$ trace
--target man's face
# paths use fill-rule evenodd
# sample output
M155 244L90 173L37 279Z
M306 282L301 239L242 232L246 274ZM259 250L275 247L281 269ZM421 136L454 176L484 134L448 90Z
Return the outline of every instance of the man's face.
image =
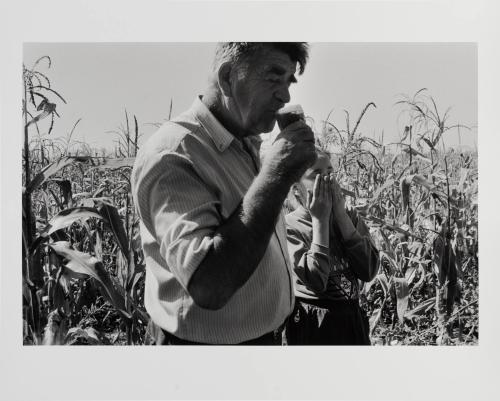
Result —
M245 64L236 68L233 74L231 111L243 131L247 134L253 135L272 131L276 122L275 112L290 101L289 87L291 83L296 82L295 75L296 65L286 53L270 48L261 51Z

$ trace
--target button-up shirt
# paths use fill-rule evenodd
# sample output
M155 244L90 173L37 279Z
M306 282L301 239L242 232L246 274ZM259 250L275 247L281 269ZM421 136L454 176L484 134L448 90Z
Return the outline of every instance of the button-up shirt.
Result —
M175 119L164 124L138 152L132 175L132 191L139 216L141 237L146 263L145 306L154 323L176 336L185 340L216 344L233 344L256 338L278 328L292 311L294 302L292 271L288 256L284 217L281 212L266 251L255 271L244 285L236 291L225 306L218 310L207 310L196 305L187 290L189 280L213 245L213 236L218 227L225 222L241 202L259 169L259 137L246 138L241 141L224 128L198 97L190 109Z

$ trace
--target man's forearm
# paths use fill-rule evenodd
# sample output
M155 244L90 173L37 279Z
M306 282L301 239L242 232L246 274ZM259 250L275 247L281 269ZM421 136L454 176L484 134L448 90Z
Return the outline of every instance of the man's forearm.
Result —
M238 207L229 218L215 231L213 246L193 275L188 286L188 290L196 303L202 307L214 310L219 309L225 305L236 291L248 280L259 264L267 248L283 203L291 184L291 179L263 170L255 179Z

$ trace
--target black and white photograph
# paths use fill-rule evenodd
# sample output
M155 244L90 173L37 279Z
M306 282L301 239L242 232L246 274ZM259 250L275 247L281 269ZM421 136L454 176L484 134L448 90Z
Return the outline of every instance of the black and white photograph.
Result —
M211 43L124 44L100 43L25 44L23 74L25 131L23 205L23 341L25 345L58 344L128 344L381 345L476 345L479 339L478 294L477 46L473 43L377 43L223 42Z
M9 313L17 325L11 336L24 361L50 359L63 352L61 362L75 364L82 352L97 359L78 368L103 373L105 361L140 373L145 379L125 397L204 398L352 398L345 382L338 391L325 385L329 366L352 380L373 384L386 368L376 369L380 360L401 380L406 368L411 382L426 368L438 373L440 357L448 370L453 363L462 378L487 355L484 339L493 332L491 295L484 296L484 272L495 268L495 259L479 257L485 239L495 235L483 229L484 218L499 222L495 213L479 195L479 180L495 171L480 154L486 103L481 101L481 55L486 53L477 35L406 37L366 34L349 38L300 34L252 36L228 32L204 35L140 36L116 21L132 21L110 6L104 13L84 9L104 27L104 34L65 38L63 32L39 39L32 35L16 40L19 106L16 117L6 112L6 120L16 120L18 148L1 146L16 184L2 185L3 214L17 201L17 237L9 238L3 228L2 248L16 244L17 259L9 255L9 276L2 274L2 288L12 287L2 298L2 309L17 304ZM168 382L169 395L153 390L146 384L160 378L162 360L183 365ZM218 368L237 376L245 394L222 389L213 380ZM168 5L165 10L196 10L222 7L215 2ZM315 390L287 388L306 377L324 380ZM358 393L364 399L395 399L380 388ZM291 20L300 20L299 2L274 2L274 11L289 3ZM191 379L199 380L198 390L185 391L189 378L181 373L194 363ZM462 9L453 9L449 19L477 20ZM321 359L322 372L302 371ZM400 399L416 399L426 392L420 388ZM266 15L261 1L248 15ZM281 378L268 377L273 365ZM251 378L267 384L253 388ZM72 399L91 396L76 391ZM317 3L316 10L335 6ZM157 371L148 377L148 364ZM98 386L107 386L101 374ZM235 7L228 15L240 15ZM464 394L475 394L469 386Z

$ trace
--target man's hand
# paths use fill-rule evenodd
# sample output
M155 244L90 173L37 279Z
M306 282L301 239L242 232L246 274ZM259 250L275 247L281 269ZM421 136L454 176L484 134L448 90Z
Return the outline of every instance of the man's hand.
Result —
M316 158L314 135L312 129L302 121L297 121L284 128L278 135L266 154L263 161L262 170L280 177L289 179L290 183L298 180L306 170L309 167L315 162Z

